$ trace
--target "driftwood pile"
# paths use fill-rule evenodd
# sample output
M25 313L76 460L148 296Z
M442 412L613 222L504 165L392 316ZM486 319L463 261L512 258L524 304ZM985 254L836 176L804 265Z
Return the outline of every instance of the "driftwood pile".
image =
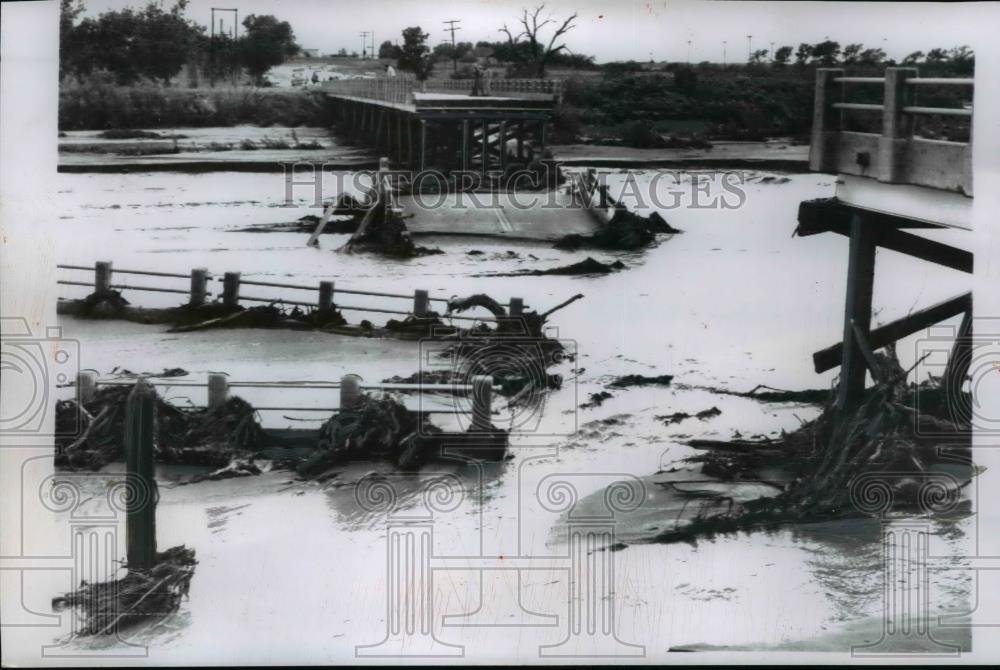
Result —
M574 250L585 248L628 251L644 248L654 243L658 234L676 234L682 231L671 226L656 211L645 217L629 211L624 206L618 205L610 221L596 232L588 236L576 234L567 235L554 244L555 248L566 250Z
M401 470L412 470L441 456L445 441L445 433L430 422L425 414L408 409L396 399L388 396L376 397L366 395L359 398L354 406L342 409L330 417L319 430L317 450L308 458L298 464L297 471L303 477L321 476L326 470L354 460L384 460L392 463ZM482 460L502 460L507 454L507 432L492 425L481 437L489 441L492 449L477 448L476 457ZM449 441L453 443L457 440L452 435Z
M84 636L112 635L131 626L169 615L178 609L182 600L187 597L196 562L194 550L181 545L156 554L155 564L147 571L131 570L121 579L111 582L91 583L83 582L78 590L53 599L52 606L57 611L75 607L79 615L77 628L73 633Z
M956 458L969 458L969 424L928 410L944 407L944 391L936 380L910 385L891 348L886 355L877 355L882 370L881 381L868 391L861 405L844 412L830 402L819 417L776 441L691 441L689 445L707 452L686 460L702 464L702 473L721 481L760 481L763 472L792 469L792 479L777 496L753 500L723 514L705 515L685 526L663 532L654 539L663 542L690 541L716 533L751 529L781 523L801 523L865 515L856 487L861 476L878 479L877 495L884 496L890 513L927 513L927 495L957 503L960 488L973 476L972 462L965 462L963 484L925 486L936 467L947 461L954 467ZM950 458L941 457L940 446L949 446Z
M234 395L218 408L182 409L157 397L154 446L156 460L161 462L219 466L228 464L234 453L257 450L263 446L265 434L258 421L254 409L242 399ZM127 398L133 387L126 385L100 387L94 398L82 406L75 400L59 401L56 406L56 420L60 435L57 439L55 462L59 468L98 470L109 462L124 460L124 437Z

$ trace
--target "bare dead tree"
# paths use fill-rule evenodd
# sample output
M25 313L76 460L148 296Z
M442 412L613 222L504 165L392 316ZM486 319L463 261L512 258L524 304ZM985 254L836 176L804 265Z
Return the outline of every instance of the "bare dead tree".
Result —
M575 12L558 26L548 41L547 45L543 47L542 31L547 25L557 23L552 17L541 18L546 5L542 4L531 11L524 9L519 20L522 30L515 36L506 24L499 30L507 35L508 44L515 47L523 37L528 44L529 56L539 78L544 78L546 65L552 55L566 49L565 43L556 44L557 40L575 27L574 22L579 15Z

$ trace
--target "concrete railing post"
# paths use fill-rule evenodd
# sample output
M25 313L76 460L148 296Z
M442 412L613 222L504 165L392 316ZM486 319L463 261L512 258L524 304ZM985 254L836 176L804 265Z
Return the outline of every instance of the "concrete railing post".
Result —
M321 311L327 311L332 309L334 292L335 285L333 281L321 281L319 287L318 309Z
M130 493L126 500L126 540L127 566L129 570L148 570L154 565L156 550L155 527L155 496L154 459L155 391L147 382L139 380L127 398L124 443L125 449L127 486Z
M207 404L209 409L214 409L223 406L228 400L229 389L227 375L219 373L212 373L208 375L207 390Z
M96 395L97 389L97 376L96 372L90 371L79 371L76 378L77 396L77 403L83 406L93 400Z
M484 432L491 430L493 376L477 375L472 378L472 421L471 430Z
M196 268L191 270L190 293L190 299L189 304L192 306L200 306L206 303L207 289L207 285L209 274L207 268Z
M879 169L878 180L884 182L898 182L904 179L906 149L911 134L912 122L902 111L905 106L911 105L914 97L913 87L906 84L907 79L918 75L916 68L887 68L885 72L885 87L884 91L882 135L879 140L879 152L877 165Z
M112 262L108 261L99 261L95 263L95 272L94 291L97 293L103 293L111 290L112 276Z
M239 304L240 272L228 272L224 274L223 291L223 304L228 307L237 307Z
M844 70L836 68L817 68L816 76L813 123L810 147L810 169L814 171L831 171L836 162L836 148L833 143L840 128L839 120L840 116L832 106L835 102L839 101L843 94L837 95L838 88L833 79L843 76Z
M429 311L429 296L428 291L419 289L414 291L413 315L420 318L426 317Z
M519 316L523 315L524 308L523 299L518 297L511 297L509 303L509 316Z
M340 386L340 407L349 409L355 407L362 397L361 379L357 375L351 374L342 376Z

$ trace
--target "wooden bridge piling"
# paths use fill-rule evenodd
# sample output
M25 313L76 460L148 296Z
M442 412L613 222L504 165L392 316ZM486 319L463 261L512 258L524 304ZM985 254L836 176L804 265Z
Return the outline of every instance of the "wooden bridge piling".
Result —
M234 308L239 306L240 276L240 272L228 272L224 274L223 299L223 305Z
M94 289L95 293L106 293L111 291L113 269L112 268L112 262L108 261L99 261L95 263L95 272Z
M97 373L93 371L79 371L76 377L77 403L82 406L90 402L95 398L97 390Z
M217 373L211 373L208 375L207 388L207 405L211 410L222 406L228 401L229 389L228 379L225 374Z
M327 311L332 309L334 303L333 299L334 295L335 285L334 281L321 281L319 286L318 309L321 311Z
M207 294L207 285L209 274L207 268L196 268L191 270L190 296L189 305L194 306L200 306L205 303Z
M155 564L156 546L155 515L156 497L156 484L154 475L155 393L154 388L142 379L136 383L127 399L124 443L126 458L127 485L130 492L126 500L126 540L127 566L130 571L137 570L142 571L150 569Z

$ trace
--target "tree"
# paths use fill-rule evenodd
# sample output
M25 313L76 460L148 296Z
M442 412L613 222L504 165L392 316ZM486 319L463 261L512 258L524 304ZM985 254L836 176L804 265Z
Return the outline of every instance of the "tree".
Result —
M139 35L136 41L135 56L140 71L148 77L161 80L167 85L177 75L188 60L192 49L195 33L183 14L188 0L179 0L169 12L165 12L157 5L150 3L138 18Z
M400 49L389 40L385 40L379 47L378 54L378 59L398 59L399 57Z
M748 60L749 64L759 64L765 61L766 57L769 51L765 49L760 49L753 52Z
M397 63L400 70L413 72L418 81L424 81L429 77L433 67L433 60L430 54L430 50L425 43L429 35L423 32L419 26L405 28L402 32L404 42Z
M836 64L840 53L840 47L839 42L828 40L815 44L812 48L812 62L828 67Z
M287 21L279 21L274 15L259 15L249 14L242 23L245 31L241 39L242 61L248 73L258 85L263 83L264 74L271 68L282 63L299 52L300 47L295 41L293 30Z
M775 51L774 56L774 61L778 66L783 67L787 64L793 53L793 47L789 46L782 46Z
M845 46L842 52L842 60L845 65L850 65L857 64L859 61L861 53L863 49L863 44L859 43L853 43Z
M85 8L80 0L61 0L60 5L60 78L68 73L75 58L78 46L75 38L75 25L76 20Z
M507 44L513 51L523 44L527 45L526 51L529 63L534 66L536 77L544 78L546 65L554 55L566 49L565 43L556 45L556 41L575 27L573 21L578 17L575 12L561 23L555 30L545 46L543 46L542 30L549 24L556 24L551 17L540 20L540 16L545 7L544 3L530 12L526 9L522 10L522 15L519 20L523 29L515 36L506 24L499 30L507 35Z
M150 2L142 11L129 8L101 13L97 18L87 18L74 26L75 20L83 10L82 4L68 0L62 0L60 7L61 71L65 74L85 75L97 70L106 70L113 74L118 84L129 85L144 77L160 80L167 85L190 58L205 30L183 17L188 0L178 0L169 11L165 11L156 3Z
M911 53L902 59L901 64L904 65L913 65L923 61L925 56L924 52L919 50Z
M948 58L948 54L944 49L938 48L930 49L926 54L925 61L928 64L935 64L945 62Z
M975 61L974 52L966 45L952 48L949 52L949 62L953 65L955 73L968 75L974 72Z
M804 67L811 57L813 53L813 46L806 43L801 43L796 51L796 63L800 66Z
M869 66L882 64L886 58L886 52L880 48L871 48L863 50L858 56L858 63L860 64Z

